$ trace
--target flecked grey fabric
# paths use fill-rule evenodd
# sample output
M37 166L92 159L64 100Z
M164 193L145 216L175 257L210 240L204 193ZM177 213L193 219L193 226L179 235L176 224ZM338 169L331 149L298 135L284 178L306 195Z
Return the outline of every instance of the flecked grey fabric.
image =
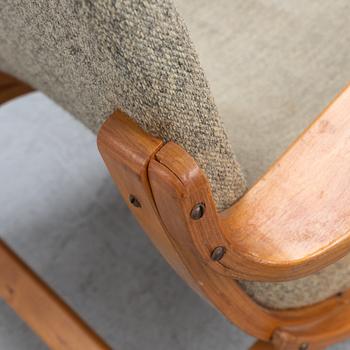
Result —
M184 24L170 1L166 0L125 0L121 1L103 0L40 0L36 1L14 0L0 0L0 69L10 73L27 82L45 93L96 132L102 122L118 107L133 118L147 131L166 140L172 140L183 146L197 161L209 178L218 209L226 208L242 195L245 188L245 182L235 159L194 49Z
M338 293L346 290L350 288L350 255L347 256L324 269L314 274L297 280L277 283L255 282L240 281L242 288L253 298L260 304L266 307L274 309L279 309L296 308L309 305L314 304Z
M235 152L250 185L266 171L268 167L350 81L350 33L349 26L350 2L346 0L289 0L285 1L273 0L218 0L214 3L210 0L175 0L178 9L185 21L212 89L213 94ZM273 283L241 282L244 289L256 300L263 305L274 308L286 308L303 306L320 301L340 291L350 287L350 255L346 258L316 274L299 280L282 283Z

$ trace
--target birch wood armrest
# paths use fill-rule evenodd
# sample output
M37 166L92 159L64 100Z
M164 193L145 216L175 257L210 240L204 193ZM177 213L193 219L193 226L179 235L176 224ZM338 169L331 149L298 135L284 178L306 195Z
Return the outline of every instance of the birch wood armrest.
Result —
M340 258L350 251L350 88L346 88L321 115L289 148L284 154L238 203L220 215L225 236L231 249L240 253L248 259L256 262L259 273L256 277L262 280L286 280L304 276L319 270ZM233 261L222 260L223 264L233 267Z
M166 144L146 134L121 112L116 113L102 126L98 141L100 151L111 174L134 213L159 249L175 268L188 264L187 270L191 270L194 258L223 275L241 279L260 281L284 281L307 276L336 261L350 251L350 90L348 87L299 138L271 168L235 205L223 212L217 213L207 179L191 156L179 146L171 142ZM134 204L139 202L140 206L136 210Z

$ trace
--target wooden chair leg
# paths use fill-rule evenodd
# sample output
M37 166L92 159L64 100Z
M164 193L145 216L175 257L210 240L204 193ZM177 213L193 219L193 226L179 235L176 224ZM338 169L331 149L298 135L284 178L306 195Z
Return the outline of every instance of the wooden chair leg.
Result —
M72 309L68 306L35 274L4 242L0 240L0 296L42 339L50 348L59 350L74 349L105 350L110 348L99 336L84 323Z

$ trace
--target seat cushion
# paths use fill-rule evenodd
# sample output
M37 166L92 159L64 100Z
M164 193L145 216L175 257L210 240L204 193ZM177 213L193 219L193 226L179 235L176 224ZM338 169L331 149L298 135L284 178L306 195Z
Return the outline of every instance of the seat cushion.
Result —
M205 72L237 157L245 172L249 185L253 184L285 149L350 81L350 31L348 27L349 2L345 0L307 0L280 1L276 0L219 0L214 2L209 0L175 0L177 7L185 20ZM315 275L295 281L284 283L257 283L241 282L243 286L251 296L264 305L275 308L287 308L301 306L317 302L350 286L350 256Z

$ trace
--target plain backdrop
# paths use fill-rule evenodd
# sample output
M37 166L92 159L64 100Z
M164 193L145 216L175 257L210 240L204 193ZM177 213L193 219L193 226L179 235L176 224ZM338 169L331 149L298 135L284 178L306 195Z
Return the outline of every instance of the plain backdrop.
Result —
M32 93L0 107L0 236L12 247L94 328L109 342L113 349L128 350L203 350L221 349L246 350L253 340L227 321L215 310L194 293L170 268L151 244L134 219L121 199L106 170L97 150L95 135L41 93ZM0 350L39 350L47 348L12 311L6 304L0 302ZM350 342L331 348L341 350L350 349Z

